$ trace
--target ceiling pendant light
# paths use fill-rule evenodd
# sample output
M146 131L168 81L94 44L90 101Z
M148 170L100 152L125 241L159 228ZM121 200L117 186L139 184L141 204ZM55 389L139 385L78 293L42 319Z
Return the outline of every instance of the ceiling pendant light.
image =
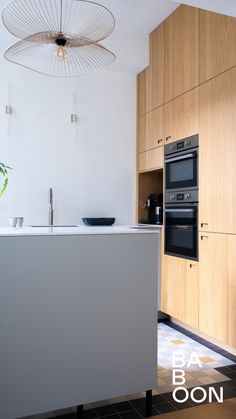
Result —
M115 60L115 55L99 43L113 32L115 25L115 19L111 12L105 7L92 1L80 0L13 0L5 6L2 12L2 20L8 31L20 39L6 50L4 56L9 61L46 75L61 77L76 77L86 75L103 68Z

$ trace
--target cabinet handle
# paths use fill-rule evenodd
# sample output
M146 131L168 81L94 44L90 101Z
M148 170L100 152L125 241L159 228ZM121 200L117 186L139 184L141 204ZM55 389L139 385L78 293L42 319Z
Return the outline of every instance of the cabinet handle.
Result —
M167 136L166 139L166 141L169 141L172 137L171 136Z
M201 223L201 228L205 227L203 226L208 226L208 223Z
M190 267L191 269L196 267L198 266L194 264L190 264Z
M158 139L157 142L158 144L162 142L164 140L162 139Z
M208 239L208 236L203 235L205 236L203 236L202 234L201 239L201 240Z

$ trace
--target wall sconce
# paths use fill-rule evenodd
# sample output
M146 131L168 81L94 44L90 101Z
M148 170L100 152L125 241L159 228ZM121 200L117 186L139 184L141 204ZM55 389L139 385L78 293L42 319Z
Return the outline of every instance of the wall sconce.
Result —
M13 109L11 105L10 105L12 98L11 99L12 94L11 90L11 86L12 85L8 84L7 91L7 103L8 103L5 107L5 113L7 117L7 136L10 136L10 116L12 115L13 111Z
M70 117L71 123L73 124L72 127L72 141L75 142L77 138L77 128L79 120L78 114L77 99L76 94L73 94L73 102L72 106L73 108L73 112Z
M5 111L6 115L11 115L13 112L13 110L11 106L7 105L5 108Z
M78 121L78 116L75 114L71 114L71 123L77 123Z

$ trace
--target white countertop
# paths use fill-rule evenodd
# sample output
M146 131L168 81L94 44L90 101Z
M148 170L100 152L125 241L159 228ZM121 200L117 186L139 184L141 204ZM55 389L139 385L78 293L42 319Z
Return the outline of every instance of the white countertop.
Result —
M110 227L102 226L86 226L82 225L75 227L33 227L27 226L22 228L6 227L0 227L0 237L9 236L43 236L47 235L50 236L73 235L93 235L116 234L136 234L159 233L162 226L144 226L138 227L134 225L132 226L108 226Z

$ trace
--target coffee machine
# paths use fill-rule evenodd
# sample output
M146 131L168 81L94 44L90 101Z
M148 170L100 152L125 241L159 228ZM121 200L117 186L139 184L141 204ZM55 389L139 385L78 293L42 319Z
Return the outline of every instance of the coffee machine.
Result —
M144 205L144 208L147 208L148 214L148 224L157 224L161 225L163 222L163 194L161 193L154 193L150 195L149 195Z

